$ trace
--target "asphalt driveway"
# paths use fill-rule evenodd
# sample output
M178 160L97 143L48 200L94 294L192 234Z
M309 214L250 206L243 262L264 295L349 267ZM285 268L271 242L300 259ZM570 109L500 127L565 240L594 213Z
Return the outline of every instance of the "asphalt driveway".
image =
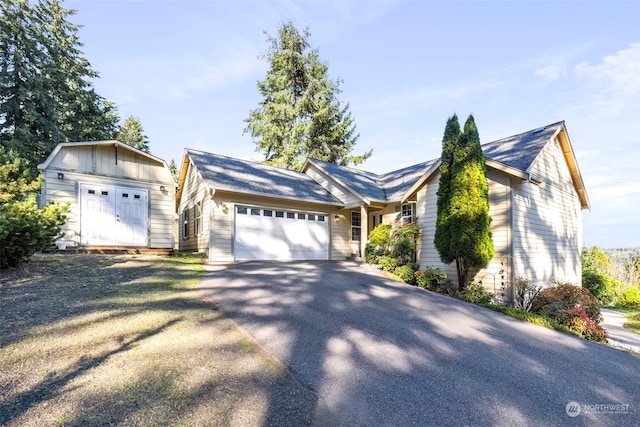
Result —
M316 262L279 263L267 262L208 265L209 272L199 285L207 291L211 302L230 317L259 344L285 364L303 386L311 391L298 406L306 417L289 419L292 426L311 419L317 425L371 426L446 425L640 425L640 359L614 349L530 324L460 301L389 280L376 273L348 263ZM266 424L282 424L275 404Z

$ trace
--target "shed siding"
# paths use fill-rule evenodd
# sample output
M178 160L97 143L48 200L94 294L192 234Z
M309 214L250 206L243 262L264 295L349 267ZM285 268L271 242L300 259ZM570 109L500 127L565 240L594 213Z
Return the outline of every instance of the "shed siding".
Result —
M533 164L531 170L535 177L543 177L544 185L538 185L527 182L513 182L513 205L514 277L520 276L530 280L539 285L548 286L556 282L568 282L581 285L581 265L580 254L582 243L582 227L581 206L558 142L554 140L547 144Z
M169 171L164 165L137 152L119 147L116 153L115 145L79 145L61 147L59 153L51 162L48 168L114 177L166 183L173 181Z
M148 247L153 248L166 248L170 249L174 247L173 231L174 227L174 217L175 195L172 184L167 184L167 189L164 193L160 191L160 185L151 185L139 180L135 182L125 179L106 177L66 171L62 180L57 178L58 171L50 166L44 171L45 181L43 197L45 203L53 200L70 204L70 209L67 215L67 220L63 228L68 246L79 246L81 241L80 230L79 183L102 185L110 185L148 190L149 200L149 214ZM71 157L68 152L67 157Z

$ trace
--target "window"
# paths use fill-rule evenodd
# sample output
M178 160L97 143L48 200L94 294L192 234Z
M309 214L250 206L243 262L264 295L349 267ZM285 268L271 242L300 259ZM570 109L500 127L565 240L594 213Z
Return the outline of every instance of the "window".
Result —
M276 211L276 218L284 218L284 212L282 211Z
M263 210L263 216L270 217L274 216L273 215L273 212L270 210Z
M245 207L237 207L237 214L247 214L247 208Z
M202 231L202 202L198 201L195 206L194 211L194 234L200 234Z
M251 215L258 216L260 215L260 209L256 208L252 208L251 211Z
M351 212L351 240L354 241L361 241L361 213L359 212Z
M323 215L318 215L317 220L320 222L324 222L325 220L325 216Z
M302 220L306 219L306 218L305 214L301 213L298 213L298 219L302 219Z
M307 218L307 219L311 221L315 221L315 215L311 214L309 214Z
M189 214L189 210L187 207L183 212L183 238L187 240L189 233L189 226L188 222L189 218L188 212Z
M401 220L403 225L413 223L414 221L414 207L415 205L411 203L407 203L409 204L403 204L401 207Z
M295 214L291 212L287 212L287 218L289 219L293 219L295 218Z

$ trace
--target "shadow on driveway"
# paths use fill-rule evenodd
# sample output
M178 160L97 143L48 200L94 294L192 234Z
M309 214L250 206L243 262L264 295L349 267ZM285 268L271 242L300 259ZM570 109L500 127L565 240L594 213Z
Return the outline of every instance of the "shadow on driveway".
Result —
M637 425L640 414L640 360L625 353L562 333L522 322L477 306L393 281L349 263L325 262L248 262L207 266L208 272L198 286L207 291L210 301L231 318L263 347L286 365L300 383L313 392L313 401L298 402L299 419L288 406L283 413L284 398L274 391L266 425L296 425L303 419L317 425L527 425ZM570 418L566 408L570 402L578 402L580 414ZM602 404L619 406L602 408Z

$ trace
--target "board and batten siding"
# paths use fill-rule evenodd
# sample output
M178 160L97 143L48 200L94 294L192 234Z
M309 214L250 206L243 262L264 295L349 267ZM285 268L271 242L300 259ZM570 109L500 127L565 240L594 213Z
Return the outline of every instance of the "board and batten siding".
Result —
M511 249L510 244L511 235L510 220L510 178L497 170L488 169L487 178L489 189L489 213L492 218L491 228L495 254L488 266L477 273L474 279L482 282L486 289L492 291L498 291L502 284L499 272L503 269L502 263L509 259ZM423 271L426 267L439 268L445 271L449 279L455 284L457 280L457 273L455 263L447 264L442 262L434 243L437 215L437 194L440 177L439 173L435 173L422 189L417 192L416 209L418 225L422 228L418 243L418 258L420 267Z
M43 171L45 181L43 187L43 202L55 201L70 204L66 222L62 230L65 234L63 240L70 246L80 246L81 219L79 189L80 184L105 185L148 190L148 248L169 249L174 248L175 202L175 184L168 169L161 163L131 150L119 148L116 165L115 147L111 144L99 145L72 144L61 147ZM58 173L63 173L63 179L58 179ZM160 190L161 185L165 186L165 192Z
M513 181L513 239L514 277L523 277L540 286L549 286L557 282L567 282L581 286L581 276L582 218L580 201L565 161L558 140L553 140L543 148L529 171L544 182L540 185L525 181Z

